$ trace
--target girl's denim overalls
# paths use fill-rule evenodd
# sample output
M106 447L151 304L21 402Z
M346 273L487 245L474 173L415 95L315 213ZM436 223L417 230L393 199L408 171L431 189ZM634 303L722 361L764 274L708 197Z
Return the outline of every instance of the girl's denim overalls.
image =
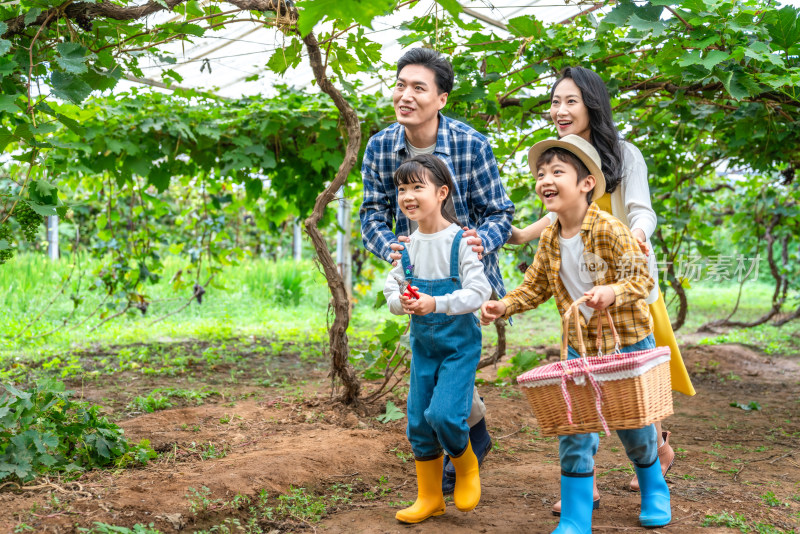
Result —
M441 455L442 447L451 456L459 456L467 447L469 436L467 421L471 409L475 374L481 351L481 333L478 321L472 313L460 315L449 315L442 313L431 313L424 316L411 316L411 336L412 357L410 383L407 405L408 426L407 435L417 460L433 459ZM462 288L459 273L459 249L463 231L459 230L453 240L450 258L450 276L444 279L428 280L415 277L407 250L402 250L402 263L405 276L409 283L418 287L420 292L433 296L443 296Z

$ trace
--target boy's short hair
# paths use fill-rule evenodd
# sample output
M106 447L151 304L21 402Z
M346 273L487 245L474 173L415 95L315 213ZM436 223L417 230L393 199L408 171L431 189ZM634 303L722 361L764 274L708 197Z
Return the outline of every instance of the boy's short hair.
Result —
M437 51L429 48L414 48L405 53L398 62L397 67L397 77L404 67L410 65L420 65L433 71L438 92L438 94L446 93L450 93L454 84L454 72L451 63Z
M548 149L541 154L536 162L537 169L544 165L550 164L554 158L571 166L576 170L577 176L577 183L579 184L587 177L591 174L585 163L577 156L570 151L566 149L558 147L553 147ZM587 193L587 203L591 204L594 188Z

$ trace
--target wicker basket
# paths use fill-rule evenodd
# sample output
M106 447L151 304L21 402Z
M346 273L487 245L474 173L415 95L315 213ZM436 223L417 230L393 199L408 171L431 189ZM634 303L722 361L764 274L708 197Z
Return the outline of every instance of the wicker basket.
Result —
M665 418L673 413L669 363L671 350L666 347L643 351L587 358L578 317L578 306L588 298L584 297L574 302L564 316L561 361L534 369L518 377L517 381L523 387L544 436L552 436L640 428ZM574 313L582 358L567 361L567 336L570 318ZM618 349L619 338L607 309L605 315L613 334ZM598 324L597 340L598 352L602 345L602 325Z

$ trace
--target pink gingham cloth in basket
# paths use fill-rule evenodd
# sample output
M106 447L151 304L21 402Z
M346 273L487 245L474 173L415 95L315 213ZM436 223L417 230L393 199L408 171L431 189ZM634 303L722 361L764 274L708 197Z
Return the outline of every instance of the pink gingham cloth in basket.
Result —
M566 383L570 380L581 386L588 380L595 393L595 406L601 423L606 433L610 432L602 412L602 391L598 382L636 377L669 360L671 356L670 347L658 347L653 349L622 354L617 354L588 358L579 358L556 362L531 370L517 377L517 381L521 386L532 387L560 384L562 395L566 404L567 418L569 425L573 424L572 417L572 404Z
M566 368L570 377L579 377L586 376L587 371L595 375L596 379L600 381L627 378L640 375L656 365L663 363L665 356L668 360L671 354L669 347L659 347L652 349L622 354L615 354L599 357L587 357L585 366L580 358L573 359L563 362L559 361L543 366L535 368L517 377L517 383L527 387L536 387L560 382Z

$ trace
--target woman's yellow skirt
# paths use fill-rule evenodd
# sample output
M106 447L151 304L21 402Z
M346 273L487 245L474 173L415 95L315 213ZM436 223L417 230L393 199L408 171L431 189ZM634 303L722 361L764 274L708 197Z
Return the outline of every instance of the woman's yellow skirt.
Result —
M658 298L654 303L649 305L650 310L654 326L654 335L656 346L668 346L671 350L670 368L672 389L688 396L694 396L696 392L691 382L690 378L683 361L674 333L663 296L659 288L659 293Z

